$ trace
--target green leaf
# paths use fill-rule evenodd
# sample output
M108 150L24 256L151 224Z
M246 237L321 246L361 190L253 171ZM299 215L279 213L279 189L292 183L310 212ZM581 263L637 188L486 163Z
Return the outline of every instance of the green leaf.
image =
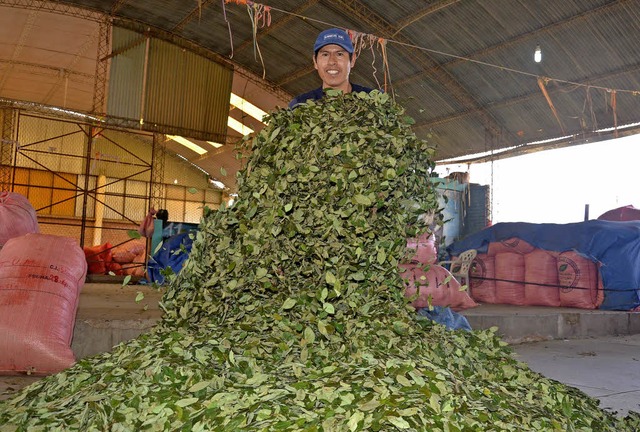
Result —
M313 330L309 327L306 327L304 331L304 338L307 342L308 344L312 344L315 340L315 334Z
M132 276L127 274L123 280L122 285L123 287L127 285L128 285L131 280Z
M227 173L224 167L220 167L220 173L223 177L227 176Z
M335 285L336 281L336 278L334 274L328 271L328 272L325 273L325 280L327 284L331 285Z
M367 196L360 194L359 194L354 197L355 202L362 205L369 206L372 204L371 200Z
M135 300L136 303L139 302L145 298L145 296L143 292L139 291L138 290Z
M189 392L194 393L204 389L208 387L211 383L210 381L202 381L200 382L195 384L191 386L188 390Z
M128 230L127 233L128 237L132 239L139 239L142 237L140 233L136 230Z
M411 381L407 379L404 375L397 375L396 377L396 381L403 386L408 387L409 387L412 385Z
M390 416L389 415L386 419L397 428L400 429L408 429L410 428L410 424L404 419L400 417Z
M323 310L329 314L334 314L335 312L334 306L330 303L324 303L323 306Z
M284 310L288 310L293 308L296 304L296 300L292 298L287 298L283 304L282 307Z
M364 419L364 415L365 414L360 411L355 411L351 416L348 421L347 425L350 431L356 431L358 428L358 424Z
M178 407L185 407L193 404L197 402L198 402L199 399L194 397L190 398L186 398L176 401L175 405Z
M328 295L328 290L325 286L320 292L319 300L322 302L324 302L326 299Z

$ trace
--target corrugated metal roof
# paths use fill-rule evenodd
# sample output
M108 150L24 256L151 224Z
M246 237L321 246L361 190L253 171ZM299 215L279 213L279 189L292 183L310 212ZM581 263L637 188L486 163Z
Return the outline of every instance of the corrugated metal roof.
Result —
M14 58L19 36L28 24L2 20L8 10L32 10L76 7L90 10L82 16L90 20L106 16L156 30L173 38L182 38L209 52L214 53L230 65L251 72L257 77L265 76L264 87L292 96L318 86L320 82L311 62L313 41L318 32L333 25L385 39L391 85L388 89L416 121L415 131L438 147L438 159L472 155L491 149L516 147L522 150L527 143L566 136L564 144L576 144L611 136L598 129L640 122L640 0L368 0L306 0L277 0L254 4L271 6L269 21L256 30L260 57L254 43L252 22L246 5L220 1L128 0L69 0L61 2L18 0L0 0L0 74L10 66L17 69L20 58ZM352 73L352 81L374 87L384 82L382 54L378 46L363 51ZM533 63L533 51L539 43L543 53L543 63ZM5 85L0 91L0 96L13 98L16 94ZM69 61L63 66L79 76L86 72L69 67Z

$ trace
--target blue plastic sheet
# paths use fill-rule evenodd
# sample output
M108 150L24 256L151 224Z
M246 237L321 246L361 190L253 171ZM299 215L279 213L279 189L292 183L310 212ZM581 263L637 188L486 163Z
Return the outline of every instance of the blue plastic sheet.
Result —
M599 308L605 310L632 310L640 305L640 221L612 222L614 221L591 220L578 223L560 224L500 223L471 235L460 241L452 243L446 250L450 255L456 256L468 249L475 249L480 253L486 253L490 242L498 242L514 237L524 240L537 248L557 252L572 251L601 264L600 271L604 288L604 302Z
M435 322L443 325L451 330L462 330L471 331L472 329L466 317L454 311L450 307L434 306L431 308L422 308L417 310L417 314L420 316L425 317Z
M185 232L170 237L164 240L158 251L153 255L148 264L148 277L150 281L160 284L164 284L164 276L160 273L169 266L174 273L179 273L183 266L184 262L188 257L192 247L193 240L189 237L189 233Z

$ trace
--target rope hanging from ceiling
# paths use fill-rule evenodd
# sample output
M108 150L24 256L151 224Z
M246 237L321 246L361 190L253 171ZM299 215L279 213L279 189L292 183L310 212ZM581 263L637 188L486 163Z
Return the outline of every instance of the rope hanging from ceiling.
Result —
M223 0L223 9L227 23L225 5L227 3L233 3L246 6L249 17L251 23L253 40L254 56L256 60L259 58L262 66L263 72L262 78L265 79L266 75L266 69L261 51L257 39L257 33L259 28L269 27L271 24L271 7L266 5L248 0ZM233 54L233 44L231 38L231 44L232 56ZM229 24L230 39L231 37L231 29Z

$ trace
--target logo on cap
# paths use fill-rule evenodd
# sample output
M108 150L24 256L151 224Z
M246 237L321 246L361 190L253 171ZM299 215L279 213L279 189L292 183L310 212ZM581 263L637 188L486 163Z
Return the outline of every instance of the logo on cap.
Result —
M351 54L353 53L353 46L350 38L346 31L341 29L333 28L324 31L319 34L314 45L314 52L316 52L321 48L326 45L331 44L335 44L340 46L344 49Z

